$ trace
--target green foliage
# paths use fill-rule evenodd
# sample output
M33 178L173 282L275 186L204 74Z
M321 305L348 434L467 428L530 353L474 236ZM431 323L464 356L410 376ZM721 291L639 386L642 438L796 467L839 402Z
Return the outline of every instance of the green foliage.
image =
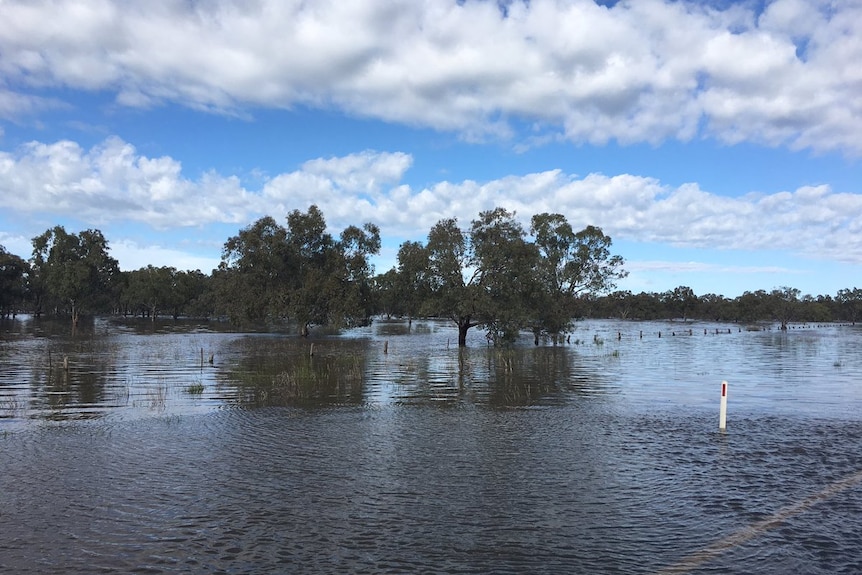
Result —
M474 248L475 263L479 272L479 303L481 321L492 341L498 344L512 343L516 338L522 327L529 325L538 311L535 305L542 288L541 279L537 272L541 264L536 246L526 240L526 232L515 219L515 214L499 207L490 211L480 213L479 218L472 222L470 234Z
M46 311L70 315L75 322L80 314L116 311L156 317L160 315L206 317L223 314L237 324L291 322L305 334L310 326L352 326L365 324L373 313L408 317L431 316L450 318L458 327L458 345L465 345L468 330L480 325L496 345L511 343L523 330L556 341L572 328L572 319L583 316L640 319L700 319L744 322L775 321L786 327L789 322L857 321L862 315L862 288L840 289L835 297L804 295L793 287L748 291L733 300L717 294L698 296L686 285L661 293L613 291L617 280L626 277L621 256L611 255L611 239L593 225L576 232L562 214L534 214L527 232L511 212L501 207L482 212L463 230L454 218L440 220L429 231L426 243L409 241L399 247L396 267L376 277L370 259L381 247L380 232L376 225L348 226L336 237L329 233L322 212L314 204L306 211L294 210L287 215L285 227L269 216L259 219L225 242L220 267L211 274L150 266L121 274L100 231L91 229L72 235L59 225L34 238L30 263L0 247L0 315L7 315L26 305L38 315Z
M555 337L570 330L572 318L578 315L578 296L584 294L593 295L612 291L617 280L624 278L628 273L622 269L624 261L619 255L610 255L611 238L605 235L599 227L589 226L578 232L574 231L563 215L544 213L532 216L531 229L539 255L538 268L541 288L536 316L531 327L537 339L542 333Z
M0 246L0 317L8 317L17 311L23 304L28 294L28 287L27 283L29 271L29 264L20 257L6 251L5 247Z
M853 322L857 321L862 315L862 289L856 288L839 290L837 293L836 302L841 309L842 317Z
M157 268L150 265L145 268L122 273L123 279L120 301L124 313L151 317L154 321L159 315L169 315L175 319L182 315L198 317L208 317L211 313L211 305L209 301L209 290L210 278L198 270L192 271L179 271L172 267L165 266Z
M561 214L541 214L533 217L531 231L535 239L531 241L513 213L500 207L479 214L466 234L460 230L455 219L442 219L430 230L426 247L404 244L399 255L399 274L404 285L427 289L428 295L423 295L427 313L451 318L459 328L459 345L465 345L467 331L473 326L483 326L494 343L505 344L514 340L522 329L532 329L537 342L540 335L547 334L555 337L568 330L578 302L576 296L612 290L616 280L625 276L622 257L610 255L611 239L591 225L576 234ZM427 271L424 276L416 271L419 266L407 267L408 255L414 261L422 261Z
M380 230L373 224L347 227L337 240L327 232L326 222L320 210L312 204L306 212L294 210L288 214L286 229L270 217L262 218L226 242L216 284L220 308L236 323L294 321L305 335L311 325L351 326L366 322L372 311L371 256L380 250Z
M232 322L239 324L276 319L282 316L290 265L286 243L287 231L272 218L268 216L260 219L227 240L225 244L216 284L220 308L225 310Z
M109 255L108 243L100 231L91 229L75 234L67 233L62 226L56 226L33 239L33 254L32 263L34 291L37 303L37 313L42 312L42 306L50 306L60 313L69 313L75 325L81 312L103 311L111 308L120 274L117 261Z
M690 287L684 286L679 286L673 290L666 292L662 295L665 305L670 311L670 318L681 318L685 321L694 309L698 302L698 298Z
M186 393L193 395L202 395L205 389L205 387L202 382L198 382L193 384L188 385L185 389Z
M423 314L423 307L429 299L431 294L431 281L429 252L420 242L408 241L401 245L397 254L398 270L392 270L395 275L392 279L395 303L393 307L397 308L400 314L410 317L416 317Z
M594 301L592 317L617 317L643 320L666 319L696 319L750 323L773 321L785 326L792 322L804 322L857 321L862 305L862 290L856 288L839 290L837 297L803 295L797 288L783 287L768 291L762 290L748 291L733 299L711 293L698 297L689 287L682 286L662 293L648 293L614 292Z
M477 265L471 239L460 230L455 218L440 220L429 232L426 248L428 252L430 296L425 307L432 315L451 318L459 328L458 341L460 347L466 345L466 336L469 329L482 323L475 318L482 312L479 306L479 287L480 271Z

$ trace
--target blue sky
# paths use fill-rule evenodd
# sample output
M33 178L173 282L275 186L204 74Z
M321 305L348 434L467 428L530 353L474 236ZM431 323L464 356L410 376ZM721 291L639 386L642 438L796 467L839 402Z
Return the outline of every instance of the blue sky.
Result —
M387 271L401 241L423 240L437 219L455 216L466 226L480 211L503 205L527 222L533 213L560 212L575 226L598 225L611 237L629 272L620 289L661 292L679 286L735 297L746 291L791 286L815 296L862 284L862 3L858 1L697 2L650 0L614 3L573 0L514 2L415 0L357 3L321 1L196 2L87 0L55 2L5 0L0 6L0 246L29 258L32 238L59 223L69 231L99 228L124 270L160 264L208 272L218 264L224 240L265 214L282 220L290 210L319 205L333 231L371 221L381 227L384 245L375 268Z

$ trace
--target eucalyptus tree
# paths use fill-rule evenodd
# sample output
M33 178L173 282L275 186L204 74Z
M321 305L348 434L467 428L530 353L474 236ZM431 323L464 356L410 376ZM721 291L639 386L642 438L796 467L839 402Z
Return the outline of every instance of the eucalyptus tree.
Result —
M699 299L691 288L687 286L679 286L662 294L662 299L671 318L682 318L684 323L696 309L699 302Z
M775 289L771 292L769 297L774 319L780 322L780 329L786 330L790 321L796 319L800 306L799 296L801 292L799 289L785 286Z
M619 290L611 293L602 298L603 308L607 317L618 317L623 320L628 319L633 309L633 293L627 290L623 291Z
M837 292L835 300L840 307L841 313L841 317L854 323L862 316L862 289L854 287L842 289Z
M430 262L428 249L419 242L415 241L408 241L401 244L397 256L397 268L394 280L394 291L398 300L400 310L409 320L420 315L431 294Z
M466 233L460 230L455 219L442 219L430 231L425 249L428 256L429 282L431 295L428 299L431 312L454 320L459 330L458 344L464 346L469 328L482 325L497 344L512 341L521 329L531 329L537 343L541 333L557 336L570 328L579 296L612 290L616 280L625 277L622 257L610 254L611 239L597 227L589 226L575 233L563 215L557 214L540 214L533 217L530 231L535 239L531 241L513 212L499 207L479 214Z
M398 271L395 267L391 267L387 272L377 275L373 278L374 310L374 314L382 314L388 319L394 316L405 316L404 308L396 290L399 279Z
M286 237L287 255L290 272L288 280L289 285L285 302L289 314L299 325L301 335L307 336L310 325L324 325L336 323L338 300L342 295L343 262L337 257L338 243L328 231L324 216L316 205L312 205L305 213L299 210L292 210L287 217L288 226Z
M734 300L736 308L737 320L744 322L755 322L761 320L772 318L772 314L769 304L769 294L764 290L760 289L755 291L746 291Z
M497 344L510 343L515 340L522 327L529 325L540 311L542 290L541 279L536 273L541 264L536 245L526 240L526 232L515 217L515 213L499 207L482 213L471 223L470 236L478 279L476 299L480 321L487 331L489 338Z
M373 312L371 281L374 270L370 260L371 256L378 253L381 245L379 227L368 222L360 226L350 225L343 230L337 240L327 232L327 226L323 214L316 205L311 205L305 213L295 209L288 215L287 242L291 273L291 281L287 302L292 317L297 321L302 335L308 335L308 328L312 325L354 326L366 323Z
M173 288L174 296L171 300L172 306L170 310L172 316L175 320L181 315L196 317L209 317L213 314L212 287L211 277L198 270L177 271L174 277Z
M832 321L833 317L833 302L830 296L814 296L807 294L800 299L800 319L809 322L825 322Z
M114 285L120 273L117 261L109 255L108 242L99 230L89 229L76 234L67 232L62 226L55 226L33 240L33 253L31 264L42 297L51 302L58 311L66 311L70 313L73 325L77 325L81 313L108 308L113 299Z
M373 271L369 258L381 248L379 230L375 225L347 226L337 239L328 233L325 219L317 206L311 205L307 211L293 210L287 215L287 227L280 226L271 216L262 218L226 242L218 272L215 279L222 307L233 321L275 321L286 319L296 322L302 334L307 336L310 325L354 325L366 321L371 313L371 278Z
M182 315L209 316L212 312L212 305L209 299L209 290L210 278L198 270L190 271L182 271L170 266L157 267L149 265L144 268L123 273L124 283L121 296L121 304L125 313L148 315L154 320L158 315L170 315L174 320Z
M334 299L335 305L328 321L335 325L352 326L366 324L373 313L372 280L374 269L369 258L379 252L381 246L380 231L376 224L366 223L359 227L351 224L340 233L334 255L337 265L335 274L329 276L331 280L338 280L337 286L339 291Z
M699 303L697 316L702 319L709 319L715 321L729 321L735 318L735 306L732 301L721 295L710 293L698 298Z
M27 284L29 269L28 263L22 258L7 251L4 246L0 246L0 317L8 317L14 314L23 303L27 294Z
M532 216L530 230L539 254L538 276L542 290L539 295L535 318L531 327L537 342L540 334L544 333L555 337L569 330L576 310L577 297L584 294L596 295L612 291L616 285L616 281L628 275L622 268L624 261L620 255L611 255L610 250L613 241L598 227L589 225L576 233L562 214L543 213Z
M123 292L123 302L136 316L139 312L143 316L147 315L154 321L160 312L171 308L175 299L173 291L174 285L174 279L177 272L175 268L166 266L160 267L149 265L144 268L125 273L126 281Z
M234 323L258 322L278 319L283 316L286 297L286 290L290 272L288 265L287 231L270 216L264 216L226 241L217 275L218 295L220 306Z
M450 318L458 328L458 347L465 347L468 330L482 323L477 319L482 311L480 307L480 290L479 285L480 273L474 253L471 238L458 227L457 219L449 218L438 221L430 230L426 247L428 255L430 295L427 304L429 311L434 315Z

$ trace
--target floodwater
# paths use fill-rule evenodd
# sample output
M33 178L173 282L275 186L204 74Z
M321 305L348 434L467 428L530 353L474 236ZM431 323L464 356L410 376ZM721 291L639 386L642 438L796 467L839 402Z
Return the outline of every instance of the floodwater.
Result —
M457 350L455 328L446 322L378 322L368 328L305 340L283 334L229 332L219 325L98 320L72 335L65 324L22 318L0 324L0 573L23 573L825 573L862 573L862 329L852 326L796 326L786 332L725 324L583 321L566 344L533 346L531 337L512 350L489 349L482 333L472 330L467 350ZM721 380L729 381L727 431L717 430Z

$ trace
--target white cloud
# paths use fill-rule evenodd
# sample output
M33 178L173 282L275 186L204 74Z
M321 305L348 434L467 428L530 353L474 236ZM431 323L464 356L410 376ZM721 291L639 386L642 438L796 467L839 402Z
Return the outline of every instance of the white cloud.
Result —
M33 250L32 239L24 237L20 235L3 232L0 232L0 246L3 246L7 252L18 256L28 260Z
M741 274L799 274L804 272L780 266L741 266L689 261L688 262L678 261L643 260L627 262L625 268L631 272L658 271L676 273L704 273Z
M51 144L31 142L14 153L0 152L0 193L5 207L21 212L44 212L99 223L108 221L127 220L144 222L156 228L197 225L215 222L244 223L257 208L253 196L242 187L237 177L208 173L196 182L182 177L180 162L167 157L151 158L139 155L134 146L112 136L87 152L74 142L62 141Z
M681 247L745 250L781 250L809 257L862 264L862 194L834 193L829 186L805 186L796 190L728 197L711 193L694 183L671 187L652 177L631 174L571 176L560 170L511 175L490 181L442 181L420 189L401 182L413 159L409 154L366 151L342 157L311 159L294 172L279 174L263 182L260 190L248 190L235 175L208 172L195 181L184 177L181 164L170 157L150 158L139 154L132 145L114 136L86 151L70 140L51 144L32 142L13 153L0 153L0 194L5 212L75 219L91 226L132 221L158 229L225 224L243 227L264 214L281 219L292 209L305 210L312 202L319 206L334 229L370 221L379 225L385 237L423 239L433 224L443 217L457 217L464 227L481 211L500 206L516 211L528 227L530 215L543 212L562 212L574 226L599 225L615 239L663 243Z
M332 107L357 115L454 131L470 139L511 137L516 117L577 142L657 142L670 138L689 139L703 133L729 143L742 141L862 154L862 13L860 1L775 0L758 15L745 2L720 11L701 3L652 0L619 3L610 9L588 1L538 0L508 3L505 18L497 3L480 1L306 2L280 0L128 3L117 0L85 0L69 3L6 0L0 11L0 117L11 118L40 104L33 90L57 87L114 92L120 105L151 106L168 100L199 109L243 114L248 106L287 108L297 105Z
M166 266L175 268L179 270L199 270L208 275L213 269L217 268L220 260L216 258L193 255L181 250L157 245L141 245L135 242L127 240L110 241L110 248L111 256L118 260L123 271L131 271L151 265L158 267Z

